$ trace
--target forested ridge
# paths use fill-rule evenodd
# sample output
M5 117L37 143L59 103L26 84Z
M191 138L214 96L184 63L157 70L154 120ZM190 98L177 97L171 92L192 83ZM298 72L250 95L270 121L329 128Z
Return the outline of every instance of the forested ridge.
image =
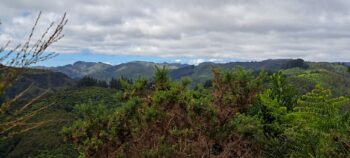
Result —
M85 157L348 157L350 149L350 131L349 98L347 91L335 88L329 86L330 81L343 83L348 81L336 81L336 73L346 80L347 74L340 75L347 67L332 65L321 70L316 71L309 67L305 68L296 67L282 69L274 73L263 71L255 71L238 67L227 69L212 66L211 71L213 78L204 83L200 83L192 88L190 77L184 77L178 80L172 80L169 76L169 70L165 67L154 67L155 71L153 78L141 78L129 79L124 77L114 79L109 82L100 81L91 77L86 77L78 81L76 86L53 93L48 94L33 105L28 111L32 111L48 104L53 103L50 107L42 111L33 117L33 121L51 120L43 126L5 139L0 144L0 149L2 157L19 157L30 155L37 157L75 157L79 155ZM323 80L325 71L334 73L332 80ZM303 81L308 84L309 88L305 88L300 79L311 79Z

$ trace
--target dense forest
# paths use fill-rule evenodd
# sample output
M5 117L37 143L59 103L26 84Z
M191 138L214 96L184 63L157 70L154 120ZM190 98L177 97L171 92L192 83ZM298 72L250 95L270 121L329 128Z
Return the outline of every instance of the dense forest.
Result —
M282 155L289 157L346 157L349 153L349 112L340 110L347 107L350 101L345 97L333 97L330 90L325 89L318 85L311 91L299 96L287 82L280 72L269 76L263 72L255 75L248 71L239 68L226 72L213 68L214 79L211 87L205 88L199 85L193 89L188 89L189 79L185 78L180 81L170 81L165 68L158 68L152 81L140 79L131 84L127 82L122 82L123 89L115 94L120 102L118 106L108 107L103 104L81 104L74 107L80 118L69 127L64 127L62 132L67 139L72 141L80 152L86 157L188 157L207 157L214 155L225 157L278 157Z
M87 76L75 81L68 81L71 85L63 84L65 88L57 89L37 100L24 113L30 113L48 105L50 106L40 111L30 118L29 123L44 123L40 126L17 134L11 134L11 132L29 128L20 126L5 132L0 145L0 157L21 157L30 155L36 157L120 157L348 157L350 153L350 102L347 90L348 75L346 66L339 64L322 63L322 64L302 62L300 66L295 60L288 60L280 70L273 72L248 69L238 66L229 69L220 67L211 66L210 71L212 78L208 78L205 82L191 86L192 79L190 75L173 81L170 76L171 72L166 66L155 66L153 77L149 78L141 77L131 79L124 77L114 78L108 82ZM15 102L16 106L9 110L9 114L15 113L31 96ZM323 79L328 73L333 73L330 78ZM340 83L343 88L339 88L334 83ZM56 76L55 80L62 78Z

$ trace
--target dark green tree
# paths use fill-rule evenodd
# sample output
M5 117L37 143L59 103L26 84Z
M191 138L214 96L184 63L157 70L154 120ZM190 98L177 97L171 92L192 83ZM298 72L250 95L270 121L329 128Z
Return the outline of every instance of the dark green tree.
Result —
M120 79L112 78L109 83L109 87L113 89L122 90L122 85L120 80L122 79Z
M212 85L212 80L208 80L204 82L203 86L206 88L210 88L214 85Z
M86 76L84 77L78 81L77 86L80 87L86 87L97 86L98 81L95 79L89 76Z
M169 88L170 84L170 79L168 75L169 70L164 66L161 68L157 66L155 68L155 78L154 76L155 88L158 90L165 90Z
M291 60L290 60L285 64L283 68L287 69L292 68L300 68L305 69L309 68L309 65L302 59L293 59Z
M99 87L108 88L108 85L106 81L102 80L98 80L97 83L98 88Z

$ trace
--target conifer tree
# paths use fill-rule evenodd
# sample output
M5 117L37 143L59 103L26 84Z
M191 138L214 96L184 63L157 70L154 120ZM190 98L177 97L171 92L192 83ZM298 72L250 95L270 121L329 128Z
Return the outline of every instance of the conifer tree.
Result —
M108 85L106 81L102 80L98 80L97 83L98 88L99 87L108 88Z
M89 76L86 76L84 77L78 81L77 86L80 87L86 87L97 86L98 82L97 80Z
M112 78L109 83L109 87L113 89L122 90L122 85L120 80L122 79L120 79Z

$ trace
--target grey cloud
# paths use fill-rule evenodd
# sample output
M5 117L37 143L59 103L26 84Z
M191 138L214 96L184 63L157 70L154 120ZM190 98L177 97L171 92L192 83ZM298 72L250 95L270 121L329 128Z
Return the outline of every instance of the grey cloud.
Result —
M350 40L350 1L346 0L248 0L172 0L168 1L160 0L68 0L54 1L40 0L26 1L2 0L0 7L0 18L3 23L0 27L0 39L2 43L7 39L19 40L23 39L25 34L29 31L38 11L44 11L42 22L38 31L42 31L44 27L48 25L50 21L57 20L63 12L68 11L69 22L65 31L65 38L50 49L60 53L72 53L87 49L95 53L110 54L139 55L182 58L186 57L202 59L213 59L220 60L230 58L246 60L260 60L268 58L294 58L301 57L308 60L331 61L342 61L350 59L350 53L348 53Z

